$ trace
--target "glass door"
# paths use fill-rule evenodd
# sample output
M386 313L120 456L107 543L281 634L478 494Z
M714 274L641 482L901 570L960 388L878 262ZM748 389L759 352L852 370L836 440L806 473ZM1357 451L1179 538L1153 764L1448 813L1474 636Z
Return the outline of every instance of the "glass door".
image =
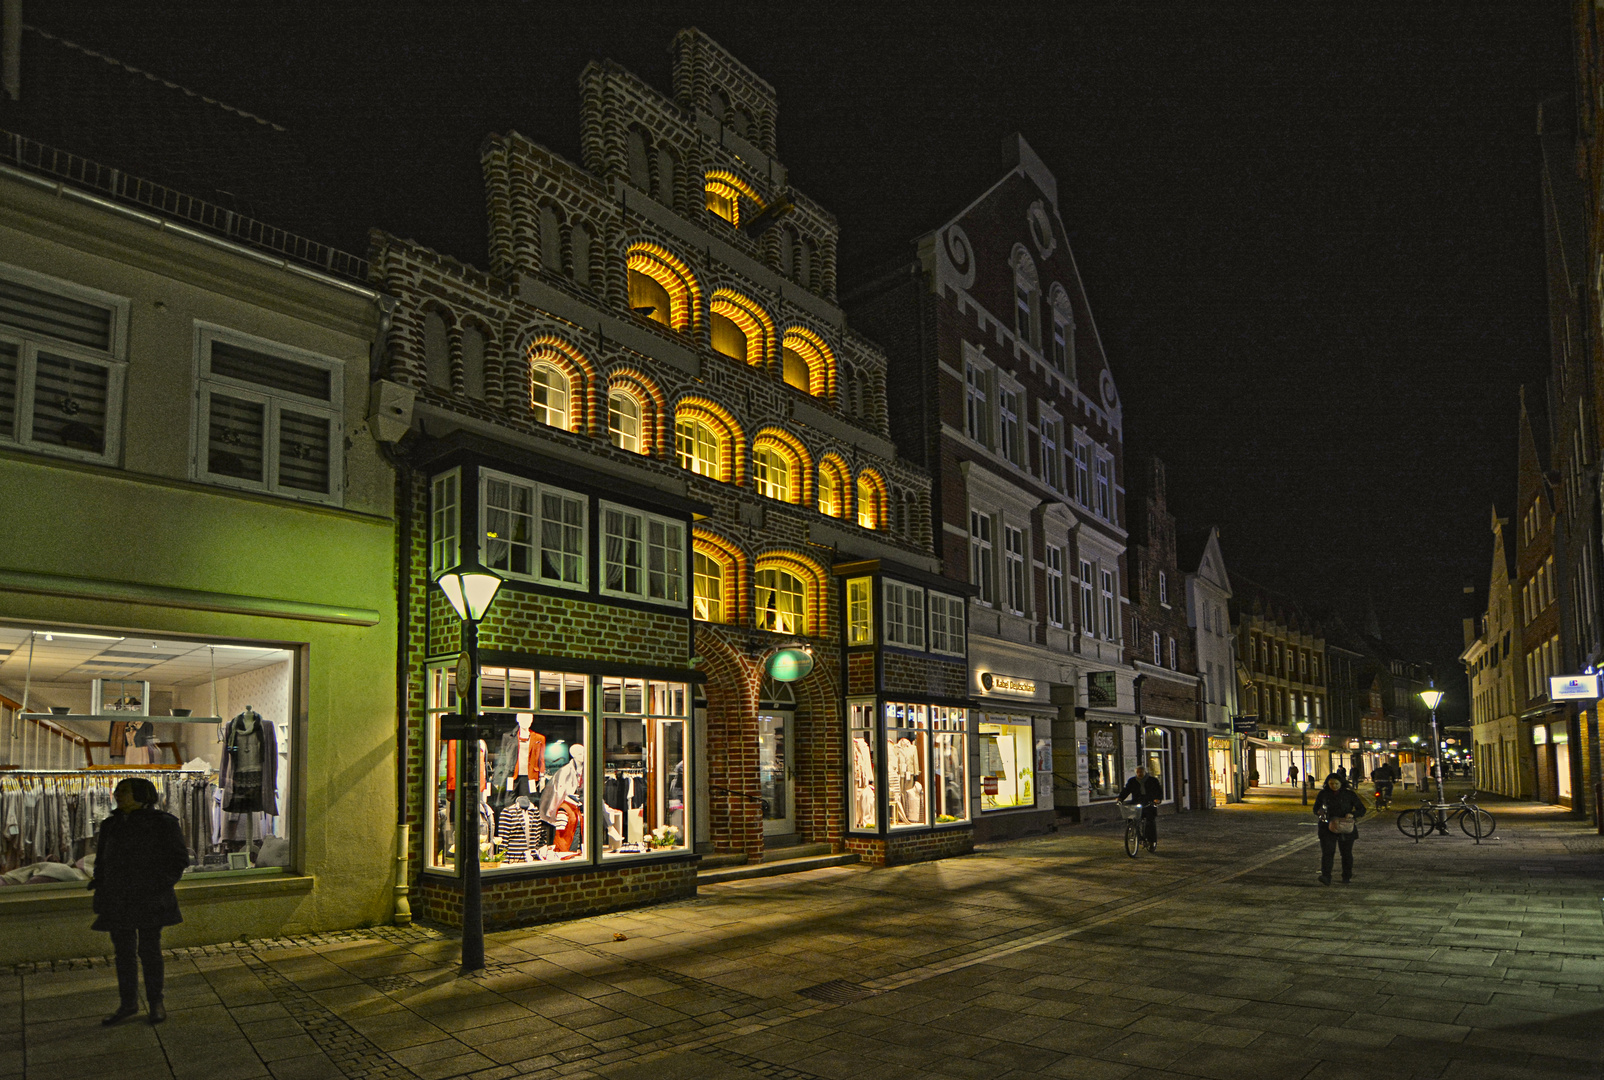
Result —
M782 835L794 833L794 772L790 739L791 714L777 712L758 715L759 771L759 792L763 801L764 835Z

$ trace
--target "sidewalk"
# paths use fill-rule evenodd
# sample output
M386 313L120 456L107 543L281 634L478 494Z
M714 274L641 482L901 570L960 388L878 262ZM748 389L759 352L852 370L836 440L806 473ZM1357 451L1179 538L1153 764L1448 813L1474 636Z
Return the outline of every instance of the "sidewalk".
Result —
M1159 853L1128 860L1113 825L987 846L968 857L887 870L846 867L711 886L691 901L488 937L489 971L469 980L455 975L456 941L422 928L362 930L319 939L176 951L169 960L168 1024L99 1027L117 994L105 960L0 975L0 1077L283 1078L607 1077L611 1080L904 1077L1214 1078L1228 1080L1598 1076L1604 1063L1604 930L1599 905L1604 840L1547 808L1497 805L1498 838L1477 848L1465 837L1407 841L1384 814L1361 828L1354 885L1319 887L1314 830L1295 799L1272 799L1161 820Z

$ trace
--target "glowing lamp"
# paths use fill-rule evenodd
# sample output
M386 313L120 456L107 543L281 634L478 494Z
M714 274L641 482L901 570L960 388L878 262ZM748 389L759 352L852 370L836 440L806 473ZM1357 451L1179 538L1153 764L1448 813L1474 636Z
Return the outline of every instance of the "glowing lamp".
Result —
M1306 719L1300 719L1294 725L1301 734L1306 734L1311 726L1309 721Z
M1444 696L1443 692L1431 689L1422 692L1418 695L1430 710L1436 710L1440 702Z
M460 619L476 623L483 618L502 584L502 579L492 572L484 570L457 570L446 571L435 580L445 595Z
M802 646L792 646L779 649L770 655L765 664L765 673L776 682L795 682L807 676L814 667L814 659L810 648Z

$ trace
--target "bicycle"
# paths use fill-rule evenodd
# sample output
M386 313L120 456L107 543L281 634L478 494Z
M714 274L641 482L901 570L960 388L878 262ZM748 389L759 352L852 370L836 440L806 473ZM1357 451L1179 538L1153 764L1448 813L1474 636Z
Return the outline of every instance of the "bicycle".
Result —
M1119 811L1126 824L1125 837L1125 849L1128 856L1134 859L1143 846L1147 847L1150 853L1156 851L1156 843L1143 836L1143 821L1142 812L1145 806L1139 803L1135 804L1117 803Z
M1474 803L1477 791L1472 791L1455 803L1427 803L1416 809L1399 812L1397 824L1401 832L1416 841L1434 832L1447 836L1449 823L1457 820L1464 834L1478 841L1492 836L1496 828L1494 816Z

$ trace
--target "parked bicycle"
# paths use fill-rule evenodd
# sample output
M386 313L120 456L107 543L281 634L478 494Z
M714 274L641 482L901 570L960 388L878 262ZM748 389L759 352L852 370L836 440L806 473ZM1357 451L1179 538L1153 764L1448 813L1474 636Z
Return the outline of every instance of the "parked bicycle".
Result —
M1129 857L1135 858L1144 845L1150 852L1156 851L1156 844L1145 835L1144 823L1142 814L1143 804L1115 803L1126 823L1125 838L1125 849Z
M1496 826L1494 816L1474 803L1478 792L1473 791L1456 802L1441 803L1427 802L1417 809L1402 811L1398 816L1398 827L1403 834L1417 840L1433 833L1448 835L1448 826L1456 820L1465 834L1478 841L1493 836Z

